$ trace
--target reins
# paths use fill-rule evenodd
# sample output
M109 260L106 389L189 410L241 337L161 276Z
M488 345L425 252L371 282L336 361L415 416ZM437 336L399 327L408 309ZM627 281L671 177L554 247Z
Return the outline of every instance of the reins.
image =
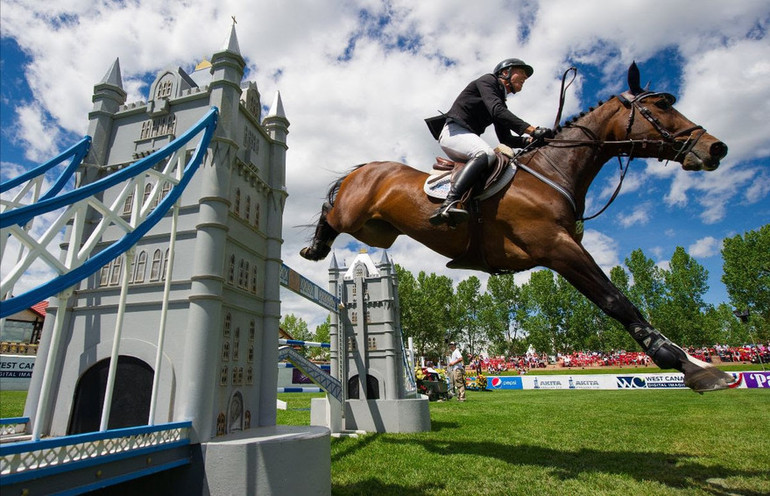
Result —
M626 129L626 137L630 134L636 112L643 116L663 138L662 140L637 140L629 139L608 141L599 139L590 129L583 126L572 125L587 134L588 139L545 139L547 144L564 144L568 145L601 147L607 145L631 145L630 152L617 155L620 174L618 184L610 198L604 206L594 214L589 216L580 216L578 222L594 219L603 213L614 201L621 191L624 179L629 169L634 156L634 149L638 144L644 148L657 145L662 150L664 146L677 142L677 138L688 136L677 151L673 159L676 160L690 152L706 132L704 128L698 125L673 133L664 128L658 119L652 115L649 109L641 104L642 100L651 96L663 95L671 104L676 99L670 94L645 91L636 95L625 93L617 97L623 105L630 109L629 119ZM545 176L522 164L516 159L517 165L554 189L566 198L577 215L578 211L575 200L567 189ZM559 103L554 128L559 127L566 96L566 91L576 78L577 72L576 67L571 67L562 75ZM534 148L534 142L519 151L514 158ZM625 168L621 158L622 154L627 157ZM567 83L567 74L573 73L572 79ZM693 138L693 133L698 130L702 131Z

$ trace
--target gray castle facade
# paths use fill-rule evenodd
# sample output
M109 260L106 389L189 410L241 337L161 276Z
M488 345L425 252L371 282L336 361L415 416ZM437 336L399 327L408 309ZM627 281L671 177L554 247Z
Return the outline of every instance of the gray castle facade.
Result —
M287 193L285 187L286 139L289 125L278 93L263 117L263 104L255 82L243 80L245 65L233 27L223 48L189 74L179 67L161 71L151 85L147 102L127 102L117 59L94 91L88 131L94 142L78 178L80 185L92 183L163 147L192 126L215 105L219 110L219 123L204 161L181 197L169 296L164 298L165 269L168 263L172 215L168 215L135 245L131 264L118 257L79 285L68 300L52 299L37 361L44 364L51 352L56 372L47 418L35 418L44 367L35 367L25 414L46 426L45 434L60 435L97 430L102 405L96 400L104 389L104 373L109 363L119 304L121 279L127 270L129 281L110 428L145 424L158 346L158 324L162 306L167 305L168 315L153 423L193 419L194 442L204 442L222 435L257 427L275 425L278 330L280 316L279 273L281 265L282 217ZM51 328L58 312L67 312L60 349L50 350ZM114 214L128 216L136 200L133 194L119 204ZM101 236L104 246L121 236L109 230ZM116 192L107 190L102 201L110 205ZM150 195L154 186L149 178L143 194Z

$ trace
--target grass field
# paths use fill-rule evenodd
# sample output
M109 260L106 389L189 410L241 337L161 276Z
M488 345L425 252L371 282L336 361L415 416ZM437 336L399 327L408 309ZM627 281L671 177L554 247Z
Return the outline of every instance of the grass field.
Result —
M749 496L770 495L770 390L741 389L700 395L684 390L591 391L587 390L468 392L468 402L431 402L432 432L412 434L369 434L359 438L331 439L332 491L334 495L527 495L670 495ZM308 425L310 400L323 394L279 394L279 398L288 402L288 411L278 411L278 424ZM11 391L0 392L2 417L22 415L23 403ZM19 411L8 410L11 401L17 401ZM576 369L555 372L576 374Z
M770 494L770 390L730 390L700 396L687 390L589 391L506 391L469 392L465 404L454 401L431 403L432 432L415 434L370 434L360 438L332 439L332 490L335 495L674 495L736 495L757 496ZM278 396L288 403L288 411L279 411L279 423L296 425L309 424L310 397L323 395L283 394Z

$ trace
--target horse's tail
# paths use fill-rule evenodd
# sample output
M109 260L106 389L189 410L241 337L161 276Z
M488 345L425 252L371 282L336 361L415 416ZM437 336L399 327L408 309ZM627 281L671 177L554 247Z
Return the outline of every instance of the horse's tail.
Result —
M327 194L327 202L330 206L334 206L335 200L340 188L343 181L351 174L366 164L359 164L332 183Z

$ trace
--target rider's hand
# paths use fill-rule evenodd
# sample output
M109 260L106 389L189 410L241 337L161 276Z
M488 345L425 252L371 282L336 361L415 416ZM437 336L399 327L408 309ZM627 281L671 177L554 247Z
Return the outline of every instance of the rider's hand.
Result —
M554 138L555 134L553 130L549 128L537 127L533 132L531 136L536 141L541 141L545 139L549 139Z

